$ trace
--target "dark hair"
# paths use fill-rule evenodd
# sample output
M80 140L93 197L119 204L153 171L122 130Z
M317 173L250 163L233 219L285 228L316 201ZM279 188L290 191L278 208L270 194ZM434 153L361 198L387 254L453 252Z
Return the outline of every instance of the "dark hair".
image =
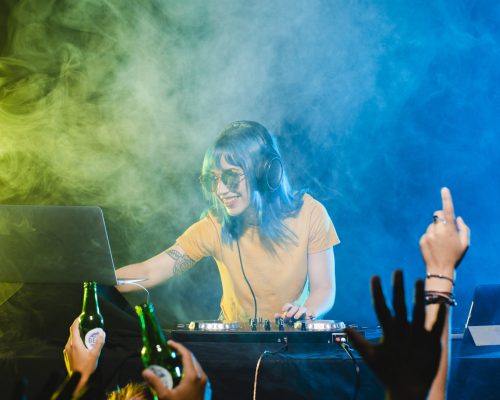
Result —
M266 190L257 182L262 181L262 165L271 157L278 157L282 168L281 157L275 139L262 124L251 121L236 121L225 127L219 134L214 144L206 150L202 170L202 174L210 173L213 169L221 169L221 161L222 155L228 163L240 167L244 172L250 195L250 206L257 214L261 239L266 248L272 249L275 244L281 244L295 241L295 236L286 226L283 221L287 217L293 216L301 209L303 202L302 198L304 191L292 192L285 170L280 171L281 179L275 190ZM242 216L234 217L230 216L216 194L203 187L204 194L210 203L210 210L217 218L222 226L222 241L230 243L240 235L245 228L242 224Z

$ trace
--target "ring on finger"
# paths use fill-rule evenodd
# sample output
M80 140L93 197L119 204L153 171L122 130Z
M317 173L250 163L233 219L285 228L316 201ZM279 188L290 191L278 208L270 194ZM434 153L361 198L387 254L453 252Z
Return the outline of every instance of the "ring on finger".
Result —
M442 217L441 217L438 215L433 215L433 223L436 224L439 222L443 222L441 223L446 224L446 219Z

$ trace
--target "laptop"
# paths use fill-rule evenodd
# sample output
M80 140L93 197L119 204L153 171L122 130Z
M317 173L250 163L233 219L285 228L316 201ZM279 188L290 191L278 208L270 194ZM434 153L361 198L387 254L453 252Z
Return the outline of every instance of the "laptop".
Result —
M461 357L471 357L494 358L500 357L500 284L486 284L477 286L475 289L467 321L461 348Z
M100 284L112 286L143 281L146 279L135 279L117 280L102 209L95 206L16 205L0 205L0 282L9 283L81 283L85 281L95 281Z

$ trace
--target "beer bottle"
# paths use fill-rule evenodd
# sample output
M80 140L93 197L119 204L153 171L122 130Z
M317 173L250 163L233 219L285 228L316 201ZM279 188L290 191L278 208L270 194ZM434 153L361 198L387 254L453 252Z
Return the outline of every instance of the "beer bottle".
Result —
M97 282L89 281L84 283L84 293L82 311L79 317L79 327L82 340L89 349L95 346L99 334L103 333L104 323L102 315L100 314L97 296L96 283Z
M161 379L164 386L170 389L178 385L182 377L182 363L176 352L168 345L163 332L160 327L155 313L153 304L148 303L134 307L140 319L143 344L141 352L141 356L144 366L154 372Z

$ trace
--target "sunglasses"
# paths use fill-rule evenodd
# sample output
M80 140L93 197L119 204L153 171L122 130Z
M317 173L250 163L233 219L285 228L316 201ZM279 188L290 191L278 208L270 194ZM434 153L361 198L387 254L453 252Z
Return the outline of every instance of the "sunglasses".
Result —
M244 173L232 170L224 170L219 177L212 173L208 173L204 174L199 177L200 182L205 189L210 192L216 192L220 180L223 183L229 191L233 192L237 190L241 181L244 177Z

